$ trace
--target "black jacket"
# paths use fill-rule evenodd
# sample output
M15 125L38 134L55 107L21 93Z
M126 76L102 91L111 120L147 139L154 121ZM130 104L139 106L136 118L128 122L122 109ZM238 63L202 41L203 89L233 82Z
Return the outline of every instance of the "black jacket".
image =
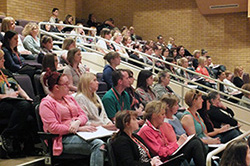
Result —
M233 118L234 114L233 111L229 108L228 108L224 110L222 108L216 107L211 105L210 110L208 112L209 116L211 120L214 125L214 128L220 128L222 123L229 124L232 126L235 126L239 123ZM221 111L221 108L224 112L225 110L229 115L226 114Z
M151 166L150 162L145 163L141 163L140 160L140 155L137 144L124 132L121 132L119 136L113 140L112 146L115 158L116 158L116 162L117 166ZM145 144L141 137L135 134L132 135L139 140L142 143L149 149ZM151 156L151 153L150 154Z

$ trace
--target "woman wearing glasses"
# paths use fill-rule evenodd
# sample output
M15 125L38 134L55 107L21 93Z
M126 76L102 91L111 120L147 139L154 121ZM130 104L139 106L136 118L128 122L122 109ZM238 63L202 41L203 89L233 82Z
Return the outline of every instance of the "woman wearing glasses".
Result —
M196 134L205 144L218 144L220 143L220 139L218 138L211 138L205 134L207 129L202 119L197 111L197 110L202 108L202 101L203 103L202 95L203 94L196 90L193 90L193 89L186 92L185 97L185 102L189 107L184 113L184 114L181 120L182 125L188 135Z
M49 132L55 134L59 134L59 136L53 140L53 155L58 156L64 153L71 154L75 154L90 155L90 166L99 165L104 165L104 154L103 150L104 148L104 142L98 139L94 139L93 141L87 142L75 134L79 131L84 131L91 132L96 131L96 128L92 126L87 126L86 124L88 120L87 116L77 103L73 97L68 95L69 91L69 81L67 76L63 74L56 72L52 72L48 69L44 77L44 82L48 87L51 93L45 97L42 101L40 105L39 111L43 124L43 128L45 132Z

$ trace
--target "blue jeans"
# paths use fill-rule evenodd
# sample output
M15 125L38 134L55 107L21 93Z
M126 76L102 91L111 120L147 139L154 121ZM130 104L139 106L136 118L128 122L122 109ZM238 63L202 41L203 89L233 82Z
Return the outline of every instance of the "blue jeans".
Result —
M68 136L63 136L62 142L63 144L63 153L68 154L75 154L90 155L90 166L103 166L104 164L104 151L102 150L100 150L100 148L104 143L103 141L99 139L95 139L89 142L87 142L78 136L76 135L66 135Z

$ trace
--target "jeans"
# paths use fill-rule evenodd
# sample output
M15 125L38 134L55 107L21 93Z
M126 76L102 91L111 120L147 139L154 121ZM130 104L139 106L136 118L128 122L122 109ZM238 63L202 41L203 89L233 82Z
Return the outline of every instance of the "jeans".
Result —
M66 135L68 136L63 136L62 142L63 144L63 153L68 154L77 154L86 155L90 155L90 166L100 166L104 165L104 151L102 150L100 150L100 148L104 143L103 141L99 139L95 139L89 142L87 142L78 136L76 135Z

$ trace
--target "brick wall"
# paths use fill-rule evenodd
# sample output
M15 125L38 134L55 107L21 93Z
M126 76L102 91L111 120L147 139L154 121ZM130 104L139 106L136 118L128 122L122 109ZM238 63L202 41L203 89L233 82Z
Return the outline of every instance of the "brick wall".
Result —
M1 12L5 13L6 15L7 9L7 0L1 0L0 11Z
M22 19L38 21L43 21L48 20L51 15L51 10L55 7L59 8L60 12L59 17L62 20L64 20L65 15L68 14L75 16L75 8L76 4L75 0L31 0L33 1L27 0L12 0L7 2L7 10L6 15L14 17L16 19ZM1 7L0 10L1 12Z
M129 26L133 25L136 29L136 33L146 39L152 39L156 40L157 35L162 34L166 40L171 36L175 38L177 44L183 45L192 52L196 49L204 48L208 50L214 62L224 64L232 71L236 65L242 65L245 69L245 71L250 73L250 24L247 18L247 13L236 13L228 14L206 15L208 16L201 15L194 0L133 0L119 1L105 0L84 0L81 5L82 10L77 10L77 15L87 19L88 13L95 13L97 20L101 22L110 17L114 18L115 23L118 27L122 27L124 25Z

